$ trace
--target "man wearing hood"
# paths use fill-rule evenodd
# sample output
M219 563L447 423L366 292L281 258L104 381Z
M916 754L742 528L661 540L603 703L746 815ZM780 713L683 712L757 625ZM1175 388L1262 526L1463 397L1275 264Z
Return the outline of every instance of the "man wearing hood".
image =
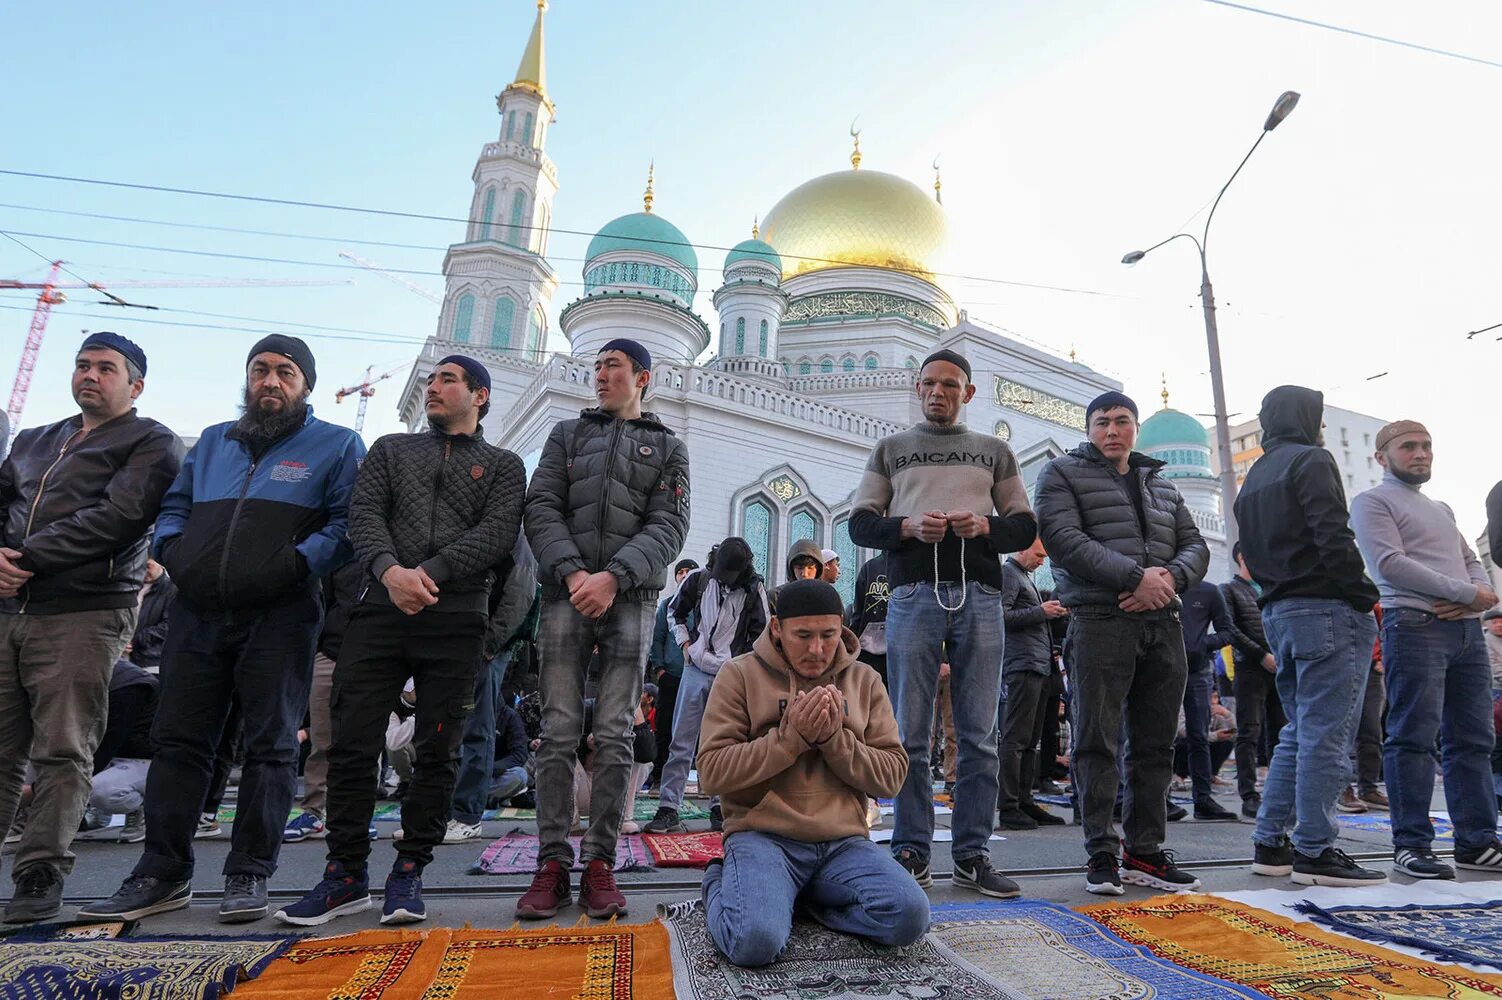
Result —
M1376 458L1385 471L1383 482L1353 499L1350 517L1358 544L1381 594L1382 659L1387 680L1389 712L1384 757L1397 870L1417 878L1454 879L1454 870L1431 851L1434 833L1429 814L1435 776L1434 759L1437 739L1444 772L1444 788L1455 830L1455 866L1471 870L1502 873L1502 846L1497 837L1497 806L1489 767L1495 739L1490 709L1493 681L1479 617L1498 603L1486 571L1457 527L1449 506L1424 495L1421 488L1432 476L1433 442L1425 426L1413 420L1401 420L1385 425L1376 435Z
M732 536L719 543L711 567L690 573L667 607L669 628L684 653L684 668L675 704L672 748L662 776L659 811L644 829L650 833L681 833L687 831L679 816L685 784L700 738L701 722L714 678L729 659L748 653L767 625L769 613L766 589L755 570L752 550L742 538ZM723 821L722 806L717 802L711 804L711 829L719 829Z
M821 578L824 572L824 563L822 551L814 541L807 539L801 539L791 544L786 563L788 581Z
M843 624L839 592L820 580L792 582L779 590L778 612L749 653L730 660L718 673L705 714L699 765L701 788L721 795L725 817L724 860L709 863L701 889L711 938L730 963L751 968L773 962L788 940L795 906L833 930L866 937L883 946L904 946L918 939L929 925L927 896L892 856L867 838L867 800L896 794L908 771L908 761L886 693L874 670L856 659L860 643Z
M1322 393L1290 384L1274 388L1263 399L1260 414L1263 454L1250 470L1234 505L1244 563L1257 585L1268 646L1277 658L1276 684L1287 720L1269 766L1254 834L1254 873L1272 876L1289 875L1298 884L1344 886L1385 882L1384 873L1362 868L1336 846L1335 804L1350 777L1349 751L1366 685L1377 628L1371 612L1379 593L1366 574L1350 525L1339 469L1322 444Z
M1187 667L1179 595L1203 579L1209 552L1178 489L1160 473L1163 463L1133 451L1138 431L1138 410L1131 398L1113 390L1094 399L1086 409L1088 441L1043 468L1036 485L1040 536L1050 557L1061 603L1070 611L1065 648L1073 700L1078 798L1088 854L1087 891L1099 894L1122 894L1122 882L1170 891L1197 890L1200 881L1176 866L1172 853L1163 849L1178 711L1186 689ZM1117 759L1126 735L1123 841L1115 833L1111 818L1122 776Z

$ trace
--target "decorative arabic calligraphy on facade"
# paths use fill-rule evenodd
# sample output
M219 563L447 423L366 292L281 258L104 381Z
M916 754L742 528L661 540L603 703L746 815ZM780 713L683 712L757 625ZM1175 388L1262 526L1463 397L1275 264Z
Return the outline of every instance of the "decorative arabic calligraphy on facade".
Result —
M942 328L947 325L942 315L936 310L924 304L902 296L866 291L850 291L818 294L798 298L790 304L783 318L785 324L825 318L868 316L900 316L936 328Z
M995 402L1000 406L1028 414L1082 432L1086 431L1085 408L1081 405L996 376L994 383Z
M802 491L796 482L786 475L782 475L775 478L767 484L772 493L783 503L802 495Z

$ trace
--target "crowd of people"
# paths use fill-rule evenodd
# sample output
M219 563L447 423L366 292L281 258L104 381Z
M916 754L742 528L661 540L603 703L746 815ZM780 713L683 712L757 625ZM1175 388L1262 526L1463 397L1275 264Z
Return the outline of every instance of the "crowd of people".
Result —
M1030 498L1008 444L961 420L976 391L964 356L939 349L917 371L920 422L877 443L854 494L850 539L878 554L855 570L854 602L841 605L838 553L797 541L774 588L744 538L725 537L702 564L680 557L690 518L689 454L670 428L643 408L653 359L639 342L614 339L595 358L596 405L552 427L530 482L519 457L485 440L489 370L464 354L442 358L426 379L426 432L362 439L312 415L315 357L301 339L271 334L249 350L240 415L205 429L191 448L133 406L146 387L146 352L117 333L87 336L71 377L76 416L19 432L0 470L0 827L16 845L6 922L42 921L59 913L75 837L141 843L141 856L114 896L82 907L80 917L138 919L189 904L196 838L221 834L216 814L233 767L240 774L218 918L234 924L270 916L267 888L284 842L326 840L324 877L274 917L304 927L370 908L374 804L395 771L402 818L381 899L383 924L426 919L421 877L439 845L476 839L488 807L536 803L540 863L516 915L541 920L574 903L572 831L580 827L578 905L596 919L627 911L612 865L641 789L660 795L647 832L678 833L691 770L725 839L701 887L712 940L735 964L770 963L786 944L795 907L833 928L899 946L927 929L937 771L952 809L953 885L999 899L1021 894L992 856L992 833L1065 823L1036 797L1067 790L1084 839L1086 889L1120 895L1126 883L1175 892L1200 886L1166 846L1176 774L1199 821L1237 820L1213 795L1233 755L1242 816L1252 820L1253 872L1311 885L1354 886L1385 880L1335 847L1337 810L1391 809L1395 870L1416 878L1454 878L1454 867L1502 873L1494 775L1502 628L1496 593L1448 507L1425 496L1434 443L1421 423L1397 420L1376 436L1382 484L1350 499L1321 440L1322 396L1299 386L1275 387L1262 402L1263 451L1236 499L1235 576L1206 582L1211 552L1162 464L1135 451L1138 408L1123 392L1105 392L1086 407L1087 440L1043 468ZM1453 864L1435 855L1429 806L1439 768L1457 837ZM870 840L879 797L894 800L890 849ZM1502 485L1488 498L1492 551L1502 550Z

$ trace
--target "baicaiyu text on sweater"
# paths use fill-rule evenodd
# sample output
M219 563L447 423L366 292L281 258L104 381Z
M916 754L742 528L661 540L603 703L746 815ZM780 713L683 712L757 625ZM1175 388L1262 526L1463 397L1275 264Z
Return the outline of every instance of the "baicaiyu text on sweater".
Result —
M938 582L977 581L999 590L1002 585L1001 556L1026 548L1035 539L1037 528L1014 454L1004 441L958 424L938 425L926 421L883 439L874 448L854 497L849 534L855 544L890 551L889 585L935 581L934 544L901 537L902 519L934 511L949 513L968 511L988 517L990 534L962 541L950 528L938 545Z

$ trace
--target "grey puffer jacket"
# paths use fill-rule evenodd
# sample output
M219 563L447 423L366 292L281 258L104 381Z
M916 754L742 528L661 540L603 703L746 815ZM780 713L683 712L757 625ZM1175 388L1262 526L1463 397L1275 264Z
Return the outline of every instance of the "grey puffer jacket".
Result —
M689 460L686 446L650 412L629 420L619 420L597 408L583 410L579 418L558 422L547 439L527 494L525 530L538 563L538 574L545 598L559 598L568 595L562 580L575 571L610 571L618 580L617 600L652 601L663 587L666 568L681 550L689 522Z
M1042 540L1051 560L1061 602L1071 608L1086 606L1116 608L1119 594L1137 588L1147 567L1165 567L1172 573L1179 593L1203 579L1210 554L1177 488L1158 473L1164 463L1134 452L1130 455L1128 476L1137 478L1142 487L1145 534L1125 480L1091 442L1087 442L1047 464L1037 480L1035 505Z

